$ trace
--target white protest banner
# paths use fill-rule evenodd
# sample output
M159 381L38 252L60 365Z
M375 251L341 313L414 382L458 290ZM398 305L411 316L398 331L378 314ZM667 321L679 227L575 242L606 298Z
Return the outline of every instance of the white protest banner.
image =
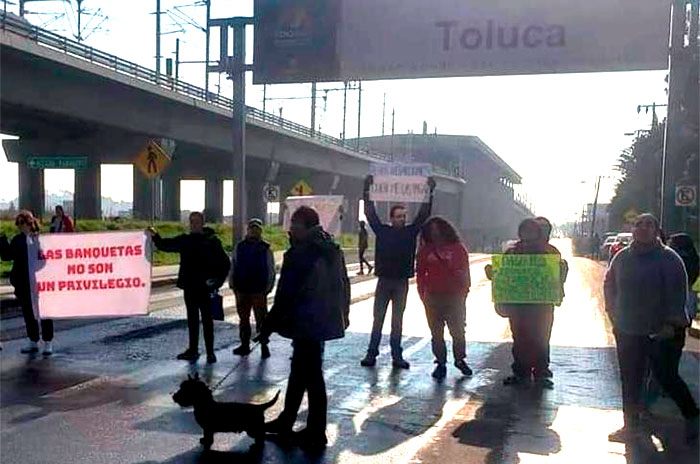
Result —
M321 224L324 230L332 235L337 236L341 231L340 211L343 204L343 196L335 195L329 195L325 196L309 196L287 197L285 201L286 208L284 216L284 228L288 230L291 222L291 216L295 210L302 206L307 206L312 208L318 212Z
M147 314L150 291L151 264L149 260L149 242L144 231L112 232L41 235L32 240L28 247L30 280L34 290L32 294L35 308L41 318L114 317Z
M374 180L370 190L370 200L375 201L382 201L406 203L420 203L427 202L429 198L429 187L426 182L431 170L430 164L418 163L375 163L369 168Z

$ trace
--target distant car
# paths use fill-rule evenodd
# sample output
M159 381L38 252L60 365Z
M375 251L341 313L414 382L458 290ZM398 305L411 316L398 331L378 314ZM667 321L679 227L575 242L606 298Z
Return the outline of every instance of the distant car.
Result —
M610 236L606 238L605 239L600 248L600 252L601 256L606 258L609 257L610 252L610 248L613 244L615 241L616 237L614 236Z
M619 233L615 238L613 243L610 247L609 258L610 260L621 250L626 247L631 243L632 239L632 233Z

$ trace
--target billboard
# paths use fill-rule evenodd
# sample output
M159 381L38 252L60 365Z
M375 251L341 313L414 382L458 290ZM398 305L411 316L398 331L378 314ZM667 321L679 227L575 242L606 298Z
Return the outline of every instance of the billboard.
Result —
M500 75L614 71L667 69L670 26L670 1L666 0L530 0L524 3L508 0L315 0L255 0L256 25L254 83L268 83Z

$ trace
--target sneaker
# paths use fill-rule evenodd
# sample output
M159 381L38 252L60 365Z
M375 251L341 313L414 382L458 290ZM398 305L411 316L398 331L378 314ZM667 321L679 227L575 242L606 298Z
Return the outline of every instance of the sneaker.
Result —
M270 357L271 355L269 348L270 347L266 344L262 344L261 347L261 357L262 359L266 359Z
M31 354L36 353L39 351L38 344L37 342L31 341L30 341L28 345L21 349L21 353L26 354Z
M455 367L465 376L472 376L473 372L471 369L464 360L460 360L460 361L455 362Z
M535 378L553 378L553 372L548 368L544 368L546 369L540 370L536 369L533 374Z
M624 427L608 435L608 440L612 442L623 443L628 443L633 442L639 440L642 436L642 430L638 427L624 426Z
M685 429L685 437L687 442L690 443L696 442L698 439L700 430L700 426L699 417L697 416L686 420Z
M249 355L251 351L249 345L245 345L243 344L233 350L233 354L235 355L244 356Z
M433 378L440 380L445 378L446 376L446 372L447 372L445 364L437 364L436 368L434 370L431 374Z
M43 355L49 356L53 354L53 346L52 341L45 341L44 344Z
M366 274L362 271L360 271L355 275L359 276L363 276Z
M376 357L368 354L361 361L361 366L366 367L374 367L376 364Z
M306 428L293 434L294 441L302 448L308 451L319 451L325 449L327 445L327 438L325 432L313 432Z
M371 275L373 272L374 268L373 266L369 266L368 273L368 275Z
M409 369L410 367L410 363L405 360L404 358L393 359L392 365L394 368L405 369Z
M282 435L291 435L293 431L292 426L294 425L290 423L281 416L273 420L264 424L264 428L265 432L269 434Z
M207 364L212 364L217 362L217 359L214 353L210 353L212 354L207 354L207 356L206 360Z
M199 352L193 351L189 349L188 349L182 353L181 353L175 357L179 360L196 361L199 357Z
M515 386L524 385L528 384L530 379L526 377L513 375L508 377L507 377L503 380L503 384L507 386Z

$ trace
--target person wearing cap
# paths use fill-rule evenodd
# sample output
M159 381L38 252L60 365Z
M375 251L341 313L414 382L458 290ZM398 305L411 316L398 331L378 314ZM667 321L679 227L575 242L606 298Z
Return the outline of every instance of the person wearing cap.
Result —
M251 309L254 313L256 322L256 332L259 332L267 314L267 295L272 291L275 281L275 267L274 258L270 245L262 239L263 223L259 218L249 219L246 237L236 245L232 258L231 273L229 283L236 296L236 306L240 321L239 325L240 345L232 351L235 355L246 356L251 352L250 348L251 330L250 319ZM268 358L270 354L267 341L261 341L262 358Z

